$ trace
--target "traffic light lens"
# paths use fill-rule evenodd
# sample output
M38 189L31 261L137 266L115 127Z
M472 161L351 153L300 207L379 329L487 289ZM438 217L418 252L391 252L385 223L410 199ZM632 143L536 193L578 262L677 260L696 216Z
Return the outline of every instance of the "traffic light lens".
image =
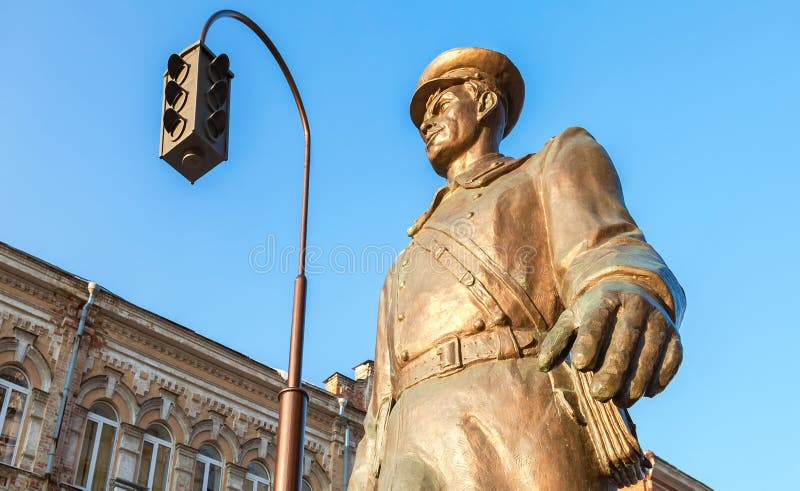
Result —
M175 140L180 137L185 126L185 122L175 110L169 108L164 112L163 121L165 131Z
M229 57L225 54L220 54L211 61L208 67L208 72L210 79L214 82L227 78L230 64Z
M188 72L188 66L184 60L177 54L173 54L169 57L167 66L168 68L168 74L170 78L178 83L182 83Z
M211 115L206 121L206 127L208 135L214 140L223 134L227 126L227 114L225 110L218 110Z
M165 91L165 99L169 105L177 111L181 109L187 100L186 93L180 86L179 84L171 80L166 84Z
M229 90L228 88L228 84L225 80L221 80L214 83L207 93L207 100L212 111L222 108L227 102Z

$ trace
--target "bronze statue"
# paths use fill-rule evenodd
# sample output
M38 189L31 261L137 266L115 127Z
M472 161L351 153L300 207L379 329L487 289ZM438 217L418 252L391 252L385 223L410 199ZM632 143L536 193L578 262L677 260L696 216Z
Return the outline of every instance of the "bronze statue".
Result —
M379 309L374 388L350 484L351 491L380 489L595 490L630 484L641 478L644 462L625 409L642 397L660 393L676 373L683 355L677 328L685 307L684 292L660 256L649 246L625 206L617 174L606 152L585 129L571 127L547 142L539 152L516 159L499 154L499 144L517 122L523 103L524 85L520 73L505 55L485 49L463 47L440 54L423 72L411 102L411 117L424 141L428 159L447 184L436 192L429 209L409 228L410 244L400 253L382 288Z

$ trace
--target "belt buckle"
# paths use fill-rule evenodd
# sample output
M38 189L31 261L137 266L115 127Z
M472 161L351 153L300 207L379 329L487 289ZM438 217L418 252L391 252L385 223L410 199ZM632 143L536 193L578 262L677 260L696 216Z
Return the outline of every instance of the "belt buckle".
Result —
M439 367L441 371L440 374L445 374L459 369L463 366L462 361L460 340L455 334L444 341L437 347L436 352L439 358Z

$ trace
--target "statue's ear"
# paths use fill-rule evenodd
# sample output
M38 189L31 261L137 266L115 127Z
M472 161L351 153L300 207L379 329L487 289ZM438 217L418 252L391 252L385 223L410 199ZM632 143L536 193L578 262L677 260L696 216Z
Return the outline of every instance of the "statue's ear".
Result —
M497 106L498 100L497 94L491 91L486 91L480 95L477 106L478 111L477 114L477 118L479 122L481 121L493 112Z

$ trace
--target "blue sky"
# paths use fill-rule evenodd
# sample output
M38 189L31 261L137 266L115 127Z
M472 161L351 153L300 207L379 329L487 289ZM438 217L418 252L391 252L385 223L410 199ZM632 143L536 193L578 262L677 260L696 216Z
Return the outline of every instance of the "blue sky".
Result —
M206 42L213 51L229 53L234 74L229 160L191 186L158 157L162 75L168 55L194 43L206 18L220 7L240 10L260 23L281 50L298 83L309 114L313 140L309 243L319 255L310 264L304 379L318 384L333 371L345 372L373 354L377 300L386 266L359 259L373 251L397 251L406 245L405 229L427 205L440 180L431 170L407 109L418 75L430 59L447 48L475 45L503 51L515 61L527 81L526 103L519 123L501 149L511 156L537 151L546 139L573 125L585 126L610 153L620 173L627 204L650 241L665 258L687 291L688 307L682 330L686 356L678 376L662 396L641 402L632 409L643 445L717 489L765 489L792 482L787 467L798 441L796 362L800 333L796 319L798 153L800 10L791 2L508 2L502 9L482 2L357 2L82 2L8 2L2 5L4 61L0 194L4 207L0 239L77 274L96 281L117 294L274 367L286 367L302 173L302 132L289 92L273 61L255 36L232 19L213 25ZM267 261L283 254L289 258L285 268Z

